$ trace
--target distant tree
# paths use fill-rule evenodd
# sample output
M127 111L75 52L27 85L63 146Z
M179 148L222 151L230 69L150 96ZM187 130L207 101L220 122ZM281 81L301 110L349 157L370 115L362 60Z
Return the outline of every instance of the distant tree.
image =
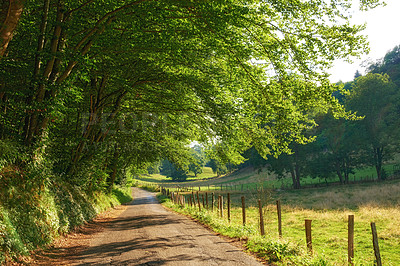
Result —
M400 86L400 45L399 45L397 46L396 46L390 51L381 59L380 59L373 63L368 66L368 71L372 73L384 73L388 74L393 82L398 86Z
M160 170L161 164L158 160L157 162L150 164L147 168L148 174L156 174L160 173Z
M384 161L390 158L394 151L394 145L399 142L397 140L399 131L398 126L400 121L397 112L399 101L399 92L393 82L391 82L388 75L376 74L370 73L365 76L358 78L353 87L352 93L346 100L346 105L350 110L357 111L357 114L365 116L363 120L357 122L353 129L358 138L363 142L360 147L367 155L367 163L375 167L378 179L381 180L385 177L382 174L382 166Z
M354 80L363 75L358 71L360 70L356 70L355 74L354 75Z
M353 171L354 167L359 164L355 154L359 150L360 144L360 140L353 129L354 123L347 121L335 119L330 115L326 115L320 122L320 132L317 138L317 143L320 145L319 158L310 162L310 167L315 168L319 168L320 174L327 177L331 176L332 174L336 174L341 184L348 183L349 181L349 176Z
M167 160L163 160L161 166L160 173L170 178L174 181L179 181L177 182L185 181L187 178L187 171L183 169L171 162Z
M241 163L241 167L246 167L250 166L253 167L254 170L260 170L266 165L268 161L262 157L254 147L251 147L251 148L244 152L243 155L243 156L246 160L242 165Z
M217 176L220 176L227 173L228 169L227 169L226 165L220 162L216 159L210 159L207 164L206 166L208 166L212 169L213 173L217 174Z
M205 155L201 146L197 145L196 145L191 148L191 156L189 166L189 171L193 172L193 174L197 177L198 174L202 173L204 165L205 165Z
M292 179L293 189L301 189L301 178L305 175L306 171L307 163L307 157L311 154L306 150L311 146L307 145L303 145L294 143L290 146L294 154L281 154L278 158L270 157L268 160L268 170L275 173L279 178L285 178L289 173Z

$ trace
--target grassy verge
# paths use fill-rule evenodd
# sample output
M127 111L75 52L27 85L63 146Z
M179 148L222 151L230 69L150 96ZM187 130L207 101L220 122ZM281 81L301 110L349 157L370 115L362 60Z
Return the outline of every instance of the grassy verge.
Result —
M252 251L257 253L268 261L283 265L347 265L347 223L348 215L353 214L355 218L355 265L373 265L375 260L372 244L370 222L376 222L383 265L399 265L400 261L400 233L398 221L400 220L400 200L398 196L400 192L400 182L396 180L381 183L372 183L344 186L275 192L271 190L260 191L257 193L231 192L232 205L231 222L227 222L226 205L224 219L218 217L217 213L205 210L200 211L196 208L173 205L168 199L164 204L168 207L197 219L223 235L247 240L247 247ZM312 226L314 257L309 257L305 251L304 219L313 219ZM259 216L258 210L255 206L257 198L262 199L266 233L266 237L261 237L258 232ZM279 238L276 208L275 203L277 199L281 200L282 208L283 238ZM247 226L242 226L242 212L240 206L241 195L246 197L246 212ZM216 199L219 193L213 192ZM221 193L224 197L226 202L226 193ZM208 201L211 202L210 192Z
M19 261L25 256L29 255L31 250L46 246L59 236L67 233L76 227L92 219L99 213L109 208L132 200L130 188L115 188L111 194L107 194L100 192L93 192L88 194L78 188L67 183L59 180L39 189L30 191L23 187L8 187L6 191L2 191L2 193L7 193L9 198L0 203L0 264L9 261Z

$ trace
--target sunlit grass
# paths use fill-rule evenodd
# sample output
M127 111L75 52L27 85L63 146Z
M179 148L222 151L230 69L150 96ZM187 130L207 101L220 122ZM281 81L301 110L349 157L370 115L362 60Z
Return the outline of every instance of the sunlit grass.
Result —
M140 182L162 183L168 184L171 185L180 185L184 184L186 185L192 181L198 181L210 179L218 177L217 176L217 175L213 173L212 169L209 167L203 167L203 169L202 173L201 173L196 176L192 173L190 172L188 175L187 181L185 182L173 182L171 179L164 175L160 174L144 174L134 178L136 180Z
M280 199L282 205L283 241L305 249L304 219L312 219L313 248L315 255L319 258L323 257L332 265L347 265L347 229L348 215L353 214L355 218L355 259L356 265L373 265L375 260L372 244L372 236L369 222L376 222L383 265L400 265L400 182L395 180L381 183L371 183L346 186L339 186L299 190L283 191L264 190L263 192L253 193L245 191L231 192L232 205L231 224L228 223L225 209L225 219L221 222L224 226L218 227L219 232L230 236L246 238L258 231L259 217L258 210L255 206L257 198L261 198L264 203L264 216L267 239L271 240L278 240L278 227L275 200ZM240 199L243 194L246 198L247 227L234 230L230 227L242 227L242 220L240 204ZM209 217L209 223L214 223L213 219L219 219L216 212ZM219 192L213 191L216 199ZM226 192L222 194L226 202ZM285 264L291 264L288 262L281 262Z

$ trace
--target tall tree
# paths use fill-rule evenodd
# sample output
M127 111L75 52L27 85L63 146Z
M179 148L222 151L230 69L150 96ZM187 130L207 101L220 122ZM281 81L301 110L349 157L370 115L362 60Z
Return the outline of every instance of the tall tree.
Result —
M349 109L356 111L360 115L365 116L363 120L357 122L357 127L353 128L357 133L357 137L363 140L364 145L361 147L366 153L370 155L368 163L374 166L379 180L383 179L382 172L382 166L384 161L390 157L393 152L394 144L397 142L399 118L397 112L397 108L399 101L399 92L393 82L391 82L388 75L376 74L369 73L365 76L358 78L353 87L352 94L347 97L346 104Z
M334 59L348 58L366 50L366 40L360 34L364 26L350 25L347 13L351 0L334 1L258 1L183 1L169 0L163 1L135 0L123 1L34 0L26 2L17 28L12 29L14 36L7 49L8 55L0 61L0 111L2 138L15 138L37 153L37 147L54 152L53 157L67 149L69 156L63 155L59 171L73 176L81 165L90 164L96 158L106 167L105 172L112 176L113 160L146 158L153 159L145 150L134 149L142 155L129 156L117 151L135 137L147 144L153 143L159 155L171 153L168 144L172 143L181 148L190 139L214 142L218 154L225 156L224 160L241 161L240 153L254 145L264 157L268 154L288 151L291 142L305 143L310 140L302 132L316 125L309 113L316 109L320 112L331 110L337 116L349 116L331 93L337 88L328 81L326 70ZM138 119L137 123L145 123L149 130L144 133L142 129L129 133L123 133L121 118L127 113L147 117ZM376 0L362 0L362 7L375 6ZM150 120L156 117L168 124L155 123ZM91 149L103 145L102 149ZM182 133L177 128L185 128Z

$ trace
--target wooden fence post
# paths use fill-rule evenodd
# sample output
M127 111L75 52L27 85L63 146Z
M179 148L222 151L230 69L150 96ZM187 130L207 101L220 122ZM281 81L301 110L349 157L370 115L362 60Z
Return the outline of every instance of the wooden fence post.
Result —
M220 215L223 219L224 216L223 209L223 197L224 196L220 195Z
M354 215L348 215L348 261L349 265L354 265L354 261L353 263L354 257Z
M220 206L221 200L220 199L220 195L218 195L218 200L217 207L218 205L217 210L217 212L220 216Z
M199 211L201 211L201 207L199 195L199 194L198 190L196 193L198 205Z
M192 196L193 202L194 207L196 207L196 202L193 190L192 192Z
M371 222L371 227L373 239L373 244L376 261L376 265L378 266L382 266L382 264L381 260L379 247L378 242L378 237L375 223L373 222Z
M245 226L246 222L246 218L245 203L245 197L243 196L241 197L242 205L242 214L243 226Z
M206 203L206 209L209 209L208 198L208 192L205 193Z
M204 194L202 194L202 198L203 208L205 208L205 203Z
M277 200L276 203L277 208L278 222L278 231L279 237L282 237L282 227L281 212L281 207L280 200Z
M305 222L306 241L308 251L311 253L313 253L312 248L312 241L311 226L312 220L310 220L306 219Z
M213 212L214 210L214 193L212 193L211 203L212 209Z
M230 208L231 207L230 204L231 203L230 200L230 193L227 193L227 207L228 215L228 219L229 223L231 221Z
M261 201L262 200L258 199L259 214L260 224L260 231L261 235L265 235L264 221L263 218L263 211Z

